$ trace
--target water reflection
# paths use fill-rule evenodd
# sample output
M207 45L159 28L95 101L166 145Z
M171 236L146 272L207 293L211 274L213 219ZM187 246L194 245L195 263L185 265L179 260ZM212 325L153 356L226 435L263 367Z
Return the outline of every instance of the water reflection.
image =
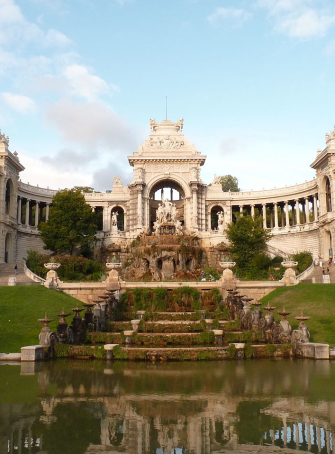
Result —
M193 454L234 452L294 452L333 453L332 435L335 423L335 393L333 389L335 374L335 364L327 361L289 360L285 361L264 361L148 364L142 363L115 363L80 361L58 361L47 363L24 363L20 365L0 365L0 454L11 453L69 454L110 453L150 454L175 453Z

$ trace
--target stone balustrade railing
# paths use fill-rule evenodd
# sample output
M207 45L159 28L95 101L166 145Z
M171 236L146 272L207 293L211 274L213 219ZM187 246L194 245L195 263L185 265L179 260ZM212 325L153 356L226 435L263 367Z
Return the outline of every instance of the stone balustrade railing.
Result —
M19 192L22 191L26 197L26 195L43 196L52 197L59 191L51 189L47 188L43 188L36 186L31 185L21 182L19 182Z

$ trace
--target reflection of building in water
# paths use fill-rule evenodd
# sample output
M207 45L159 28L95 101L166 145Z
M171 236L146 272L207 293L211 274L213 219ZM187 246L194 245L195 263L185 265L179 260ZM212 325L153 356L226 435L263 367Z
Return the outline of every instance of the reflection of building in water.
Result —
M277 441L285 446L293 447L311 452L324 452L329 453L333 452L332 437L335 420L335 402L330 402L308 403L302 398L279 399L267 408L261 411L265 414L270 415L282 421L282 431L271 431L271 437L274 445Z
M136 365L119 366L115 369L106 367L103 372L92 368L65 371L57 368L57 364L38 373L38 381L40 388L39 406L34 405L23 417L18 413L2 426L5 416L14 412L0 403L0 454L56 452L54 444L65 432L71 439L64 437L69 452L81 454L124 452L128 454L169 453L178 448L182 448L190 454L241 452L286 453L310 452L324 454L333 454L332 438L335 425L335 402L322 401L311 404L307 401L311 378L310 362L300 362L289 366L289 374L285 369L284 364L259 362L255 368L251 363L226 364L213 367L206 365L208 376L206 380L202 377L204 367L163 365L159 367ZM325 363L318 366L318 371L330 376L330 365ZM52 386L57 386L57 392L54 398L46 392ZM299 397L280 397L292 395L293 388ZM71 442L76 449L69 451Z

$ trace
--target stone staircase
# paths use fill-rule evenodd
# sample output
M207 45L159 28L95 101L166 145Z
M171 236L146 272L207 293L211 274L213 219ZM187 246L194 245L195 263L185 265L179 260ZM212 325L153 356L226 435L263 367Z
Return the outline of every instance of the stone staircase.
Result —
M8 286L9 277L10 278L16 277L16 285L40 285L40 284L33 281L25 275L24 270L24 266L21 262L17 264L18 268L18 274L15 276L14 270L15 264L11 264L4 263L0 264L0 286Z
M307 279L306 279L301 282L309 283L313 282L313 278L315 279L315 283L323 283L323 273L322 271L324 267L326 274L327 274L328 261L324 261L324 266L320 267L321 266L315 266L313 272L309 275ZM335 265L333 262L329 267L330 284L331 283L335 283Z

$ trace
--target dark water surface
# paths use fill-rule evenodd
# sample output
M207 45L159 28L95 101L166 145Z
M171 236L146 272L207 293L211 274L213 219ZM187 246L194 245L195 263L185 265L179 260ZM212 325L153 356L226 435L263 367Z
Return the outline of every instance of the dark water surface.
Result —
M290 453L295 452L332 453L335 422L335 362L304 360L267 361L263 360L155 364L120 362L58 360L47 363L27 363L20 365L0 365L0 453L41 453L46 454L123 453L140 454L185 453L275 452Z

